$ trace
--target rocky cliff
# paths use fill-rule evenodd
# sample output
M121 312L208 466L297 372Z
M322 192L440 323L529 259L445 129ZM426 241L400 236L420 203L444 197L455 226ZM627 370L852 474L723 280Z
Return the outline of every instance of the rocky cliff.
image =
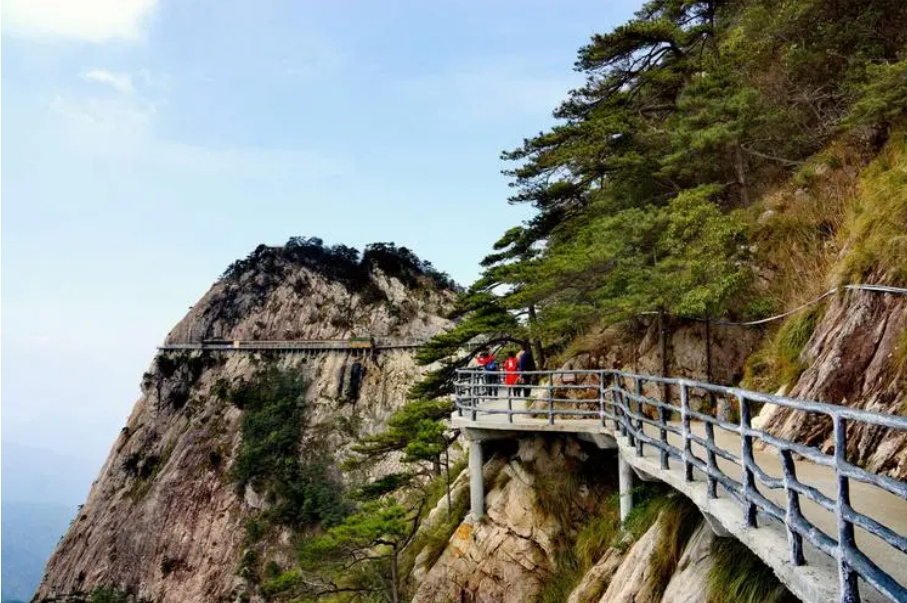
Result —
M907 365L902 358L905 334L907 330L907 297L855 291L835 298L817 323L813 334L799 356L805 369L788 393L794 397L825 401L871 411L895 414L903 412L907 398ZM900 479L907 479L907 433L861 425L849 425L847 458L873 472L887 474ZM819 447L828 452L834 449L831 419L825 416L771 408L766 428L784 437Z
M769 602L796 601L742 545L716 538L692 503L656 486L645 486L635 494L639 500L624 529L617 518L613 453L603 452L566 436L526 437L510 448L498 448L485 466L484 475L487 484L486 517L478 522L469 517L457 528L433 564L427 568L417 565L412 575L417 586L412 601L420 603L522 603L531 601L581 603L701 603L707 601L731 602L741 600ZM728 586L728 590L717 597L716 590Z
M269 562L278 564L292 558L289 532L279 529L265 536L267 546L249 537L249 521L267 512L276 501L250 483L237 485L234 466L241 443L243 409L223 393L267 367L300 374L305 381L306 435L302 439L302 453L331 459L356 436L380 428L390 413L404 402L406 391L421 372L413 360L413 350L266 353L190 351L159 353L142 380L143 390L75 521L49 561L36 600L67 600L71 595L108 587L154 601L178 603L247 600L256 596L253 575ZM169 344L216 338L231 340L330 340L372 336L377 342L426 339L450 325L443 317L453 297L448 280L405 250L385 245L370 246L362 257L346 247L325 248L318 240L295 240L280 248L259 247L250 257L231 266L166 338ZM352 392L349 383L353 363L358 364L358 387ZM330 462L326 470L335 480L344 479ZM305 451L317 438L320 448Z

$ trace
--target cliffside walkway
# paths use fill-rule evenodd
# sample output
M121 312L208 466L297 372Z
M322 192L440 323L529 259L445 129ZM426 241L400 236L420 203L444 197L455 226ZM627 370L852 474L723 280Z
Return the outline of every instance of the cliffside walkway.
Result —
M533 373L546 384L530 386L530 398L518 397L518 389L486 384L483 370L459 370L455 381L456 407L452 420L469 441L473 515L480 518L484 513L484 487L481 480L482 440L518 437L524 432L571 433L618 452L621 515L624 519L632 507L632 478L662 481L694 501L718 535L736 537L764 561L796 596L810 603L907 602L907 483L870 472L846 460L848 426L863 424L877 431L879 442L889 430L907 433L907 418L692 381L612 371L540 371ZM754 425L753 412L761 403L794 409L804 420L825 421L832 427L834 448L832 453L777 437Z
M212 341L173 343L165 343L157 348L161 351L192 351L253 352L271 351L282 352L317 352L340 351L385 350L407 350L416 349L423 345L426 341L418 340L379 340L373 345L368 342L349 340L233 340L229 341Z

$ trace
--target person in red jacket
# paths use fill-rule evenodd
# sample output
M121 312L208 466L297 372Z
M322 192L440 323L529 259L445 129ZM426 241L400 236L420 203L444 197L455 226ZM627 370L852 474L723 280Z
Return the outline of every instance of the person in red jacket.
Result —
M510 387L515 386L517 383L519 376L518 365L518 361L515 356L515 352L510 351L504 364L505 378L505 384Z

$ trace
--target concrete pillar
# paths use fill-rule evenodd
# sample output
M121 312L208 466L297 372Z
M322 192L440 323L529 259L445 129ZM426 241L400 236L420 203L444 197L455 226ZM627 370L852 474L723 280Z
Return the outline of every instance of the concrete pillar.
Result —
M484 494L483 463L484 465L481 441L475 440L470 440L469 447L469 464L470 482L471 510L472 514L477 521L484 516Z
M633 474L632 467L625 460L622 452L618 451L619 489L620 517L621 523L626 520L633 506L633 497L632 493L633 485Z

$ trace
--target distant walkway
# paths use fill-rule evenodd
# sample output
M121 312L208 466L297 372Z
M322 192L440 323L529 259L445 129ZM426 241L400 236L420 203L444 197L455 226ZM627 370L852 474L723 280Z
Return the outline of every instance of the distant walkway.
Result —
M840 450L846 449L846 424L862 422L907 432L907 418L689 381L609 371L571 371L537 372L548 384L533 386L531 399L509 396L517 391L503 386L490 390L481 371L460 371L456 383L456 408L452 421L470 441L471 470L480 465L482 440L519 436L524 432L570 433L618 451L621 473L621 512L624 517L632 504L632 476L663 481L687 496L699 507L717 534L736 537L767 563L794 594L808 603L907 601L907 483L867 472L843 458L775 437L751 426L753 403L768 403L831 417ZM691 409L694 396L702 405L739 406L740 420L734 422ZM473 480L473 513L482 517L481 480ZM666 404L656 396L667 386L673 389L672 400L679 397L679 405Z
M268 351L287 352L365 351L398 350L410 350L418 348L425 344L425 340L382 340L373 342L350 339L346 340L210 340L198 342L163 344L157 348L161 351L191 351L254 352Z

